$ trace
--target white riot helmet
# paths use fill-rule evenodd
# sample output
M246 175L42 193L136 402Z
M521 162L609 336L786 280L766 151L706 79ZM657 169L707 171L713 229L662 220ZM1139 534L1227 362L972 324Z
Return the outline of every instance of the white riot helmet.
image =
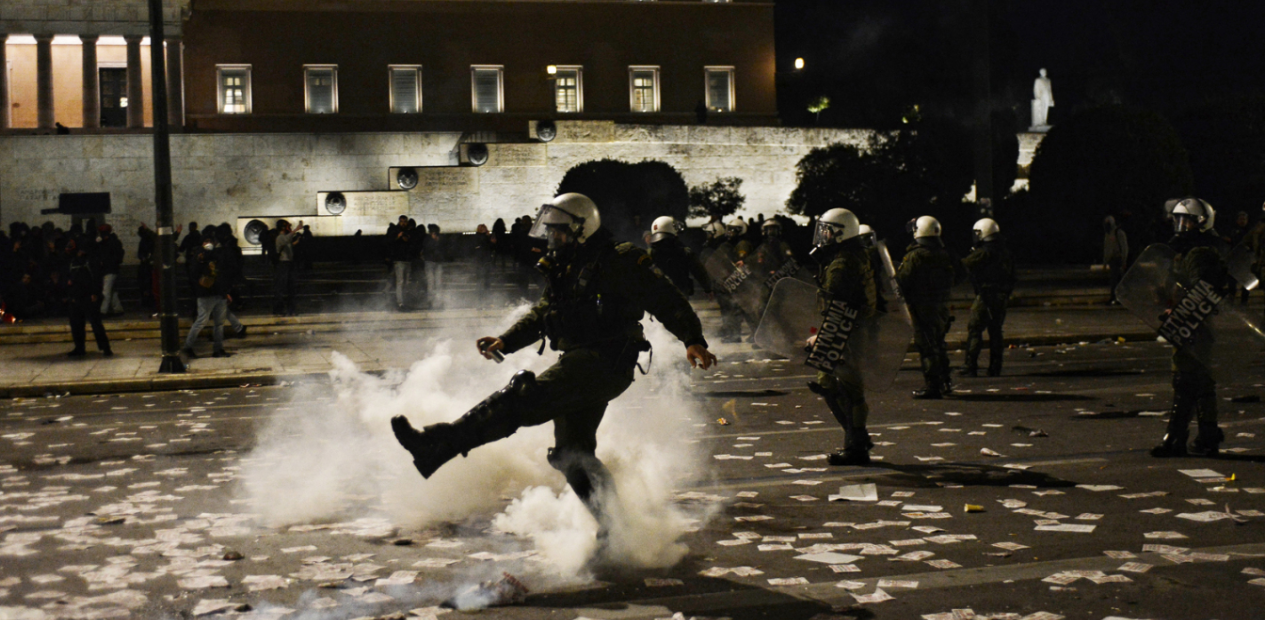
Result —
M907 232L911 233L915 239L931 237L940 237L941 233L941 226L937 219L931 216L921 216L907 223Z
M1000 232L999 226L996 221L990 218L982 218L975 223L973 227L974 242L978 243L986 240Z
M653 220L650 231L651 235L650 239L651 243L659 242L670 236L675 236L680 232L681 228L678 222L672 216L661 216Z
M741 236L746 234L748 230L748 224L742 217L737 217L726 224L727 233L728 232L736 236Z
M542 206L529 233L529 237L547 240L549 249L553 250L569 244L573 241L577 244L584 244L600 227L600 215L594 202L586 196L576 193L567 193L558 196L548 203Z
M1185 232L1188 222L1193 223L1193 228L1203 231L1211 230L1215 214L1207 202L1197 198L1188 198L1180 201L1172 208L1171 215L1174 221L1174 228L1177 233Z
M726 231L724 224L718 221L712 221L704 225L703 229L707 234L709 238L717 238L723 236Z
M782 230L782 226L781 222L774 218L769 218L763 222L761 229L764 236L776 238L781 236Z
M878 238L870 225L861 224L858 228L858 232L857 236L861 239L862 245L868 248L875 246Z
M814 234L813 244L816 248L835 243L839 243L857 236L861 226L858 219L851 211L841 208L834 208L825 212L818 221Z

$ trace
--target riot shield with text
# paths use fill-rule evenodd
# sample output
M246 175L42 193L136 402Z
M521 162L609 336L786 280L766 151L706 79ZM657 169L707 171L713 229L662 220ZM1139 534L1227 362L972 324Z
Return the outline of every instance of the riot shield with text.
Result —
M726 295L750 318L753 325L757 323L769 296L769 289L758 275L747 264L737 265L719 248L704 261L704 268L711 280L712 289L714 293Z
M1214 378L1221 382L1236 383L1260 375L1262 355L1265 350L1265 335L1258 320L1248 316L1231 303L1223 303L1223 296L1229 296L1212 283L1203 281L1180 283L1175 272L1176 252L1166 244L1156 244L1146 248L1122 278L1116 290L1117 298L1124 307L1153 329L1171 345L1186 352L1203 364Z
M794 363L801 363L830 372L841 368L841 362L860 372L866 391L883 391L890 386L905 356L913 332L907 309L902 299L894 298L888 305L889 310L868 318L859 317L857 310L839 302L827 303L825 313L818 310L818 288L793 278L779 280L775 286L754 337L757 345L788 358ZM814 335L816 340L811 348L807 344Z

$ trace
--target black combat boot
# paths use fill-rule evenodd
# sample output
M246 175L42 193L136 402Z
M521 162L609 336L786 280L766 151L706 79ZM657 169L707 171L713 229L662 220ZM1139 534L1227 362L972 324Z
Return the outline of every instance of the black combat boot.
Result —
M929 379L925 382L924 389L913 391L913 398L918 400L931 399L943 399L943 392L939 381Z
M996 377L1001 375L1001 364L1000 360L994 364L990 359L990 363L987 369L987 376L992 377Z
M958 371L958 375L964 377L972 377L970 378L978 377L978 367L973 364L969 364Z
M869 450L874 446L865 428L854 428L848 433L847 444L844 450L835 452L828 456L828 464L835 466L851 466L866 465L870 463Z
M1224 434L1220 428L1215 424L1200 423L1198 426L1198 433L1196 437L1190 444L1188 449L1191 454L1202 456L1216 456L1219 451L1219 444L1224 441Z
M1186 443L1189 436L1189 425L1197 407L1195 399L1191 397L1180 382L1181 376L1176 374L1174 382L1174 397L1165 436L1161 444L1150 451L1151 456L1158 458L1181 457L1187 456L1187 450Z
M506 387L490 396L454 422L429 425L419 432L402 416L395 416L391 421L393 431L399 443L413 455L415 468L427 479L443 465L458 455L466 456L471 449L509 436L519 428L519 411L524 401L536 387L535 375L529 371L519 371Z

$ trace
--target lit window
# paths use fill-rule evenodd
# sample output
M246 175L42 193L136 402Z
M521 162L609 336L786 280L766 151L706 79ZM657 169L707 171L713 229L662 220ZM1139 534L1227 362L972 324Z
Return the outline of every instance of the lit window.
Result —
M338 113L337 66L331 65L309 65L305 68L305 93L306 109L308 113L319 114Z
M642 67L634 66L629 69L630 85L630 107L633 112L659 112L659 67Z
M249 114L251 110L251 98L250 83L251 67L247 65L217 65L217 88L218 112L222 114Z
M404 114L417 113L421 111L421 67L416 65L402 66L390 66L390 82L391 86L390 99L392 113Z
M474 65L472 69L472 103L473 111L477 113L499 113L503 111L503 84L502 80L503 66L492 66Z
M707 67L705 71L706 77L706 106L710 111L719 112L730 112L734 111L733 67Z
M555 89L556 111L560 113L578 113L583 111L582 68L578 66L557 66L555 77Z

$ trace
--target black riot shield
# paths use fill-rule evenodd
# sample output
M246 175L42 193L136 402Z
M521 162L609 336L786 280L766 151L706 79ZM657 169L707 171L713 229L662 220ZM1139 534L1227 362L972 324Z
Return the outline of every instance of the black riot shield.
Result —
M825 304L825 312L819 309L818 288L793 278L786 278L777 282L754 338L759 346L789 358L794 362L829 371L841 369L841 362L861 373L866 391L882 391L890 387L907 352L914 331L907 307L894 284L894 273L884 245L879 253L886 258L886 273L880 275L879 280L887 280L891 284L880 284L880 294L884 294L887 310L869 318L860 318L854 309L837 302ZM808 340L816 335L814 347L808 348Z
M1265 335L1258 320L1245 314L1231 303L1223 303L1223 292L1210 282L1180 283L1175 270L1176 251L1164 244L1156 244L1146 248L1122 278L1116 290L1117 298L1124 307L1153 329L1171 345L1185 351L1205 366L1213 377L1222 382L1235 383L1259 375L1265 344Z
M736 265L722 249L723 245L704 260L704 268L711 280L713 293L728 295L739 308L751 319L751 323L755 324L761 315L769 296L769 289L755 271L748 264Z

